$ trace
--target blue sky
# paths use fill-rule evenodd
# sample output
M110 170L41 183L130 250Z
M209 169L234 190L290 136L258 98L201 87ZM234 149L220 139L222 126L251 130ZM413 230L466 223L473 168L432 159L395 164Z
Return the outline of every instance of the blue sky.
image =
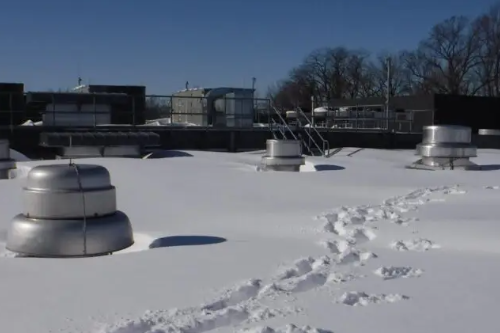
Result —
M3 1L0 11L0 82L24 82L28 91L74 87L80 74L85 83L102 84L142 84L147 86L148 93L166 95L183 88L186 81L192 86L212 87L217 86L250 87L254 76L259 92L265 92L270 84L282 78L312 50L327 46L344 46L374 51L413 48L428 32L433 24L452 15L476 15L488 9L495 1L487 0L431 0L409 1L383 0L251 0L98 0L17 0Z

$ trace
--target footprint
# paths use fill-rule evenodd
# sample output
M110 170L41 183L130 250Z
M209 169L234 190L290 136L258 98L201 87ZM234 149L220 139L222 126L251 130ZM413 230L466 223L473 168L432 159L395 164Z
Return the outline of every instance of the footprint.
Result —
M417 251L422 252L427 251L433 249L437 249L441 247L441 246L435 243L430 240L421 238L409 240L404 241L400 240L401 241L396 241L390 244L391 248L398 251Z
M458 188L458 186L454 186L456 187L451 187L444 190L443 193L444 194L449 195L447 194L455 195L466 194L467 192L468 191Z
M320 245L328 250L335 255L334 259L337 264L352 264L356 266L362 266L368 260L373 258L377 258L377 255L371 252L366 251L362 251L353 246L356 242L352 239L348 239L346 240L336 240L332 241L328 240L319 242Z
M309 258L301 259L293 263L292 267L286 268L274 279L275 281L263 287L260 295L273 296L282 293L291 293L307 291L324 285L327 281L329 268L331 264L331 260L330 257L324 256L317 259Z
M407 226L415 222L417 222L420 220L416 217L408 218L399 217L397 218L389 221L392 223L403 226Z
M220 328L248 323L258 322L272 318L299 313L303 310L296 308L272 309L259 303L258 299L264 296L262 292L264 288L261 280L251 279L228 289L216 300L200 306L181 309L174 309L166 311L149 311L136 320L120 322L105 328L102 332L111 333L126 333L131 332L136 333L159 332L179 332L202 333ZM304 288L307 286L298 284L296 288ZM311 267L315 267L313 262Z
M369 260L373 258L377 258L377 255L371 252L365 251L361 251L355 248L351 248L338 255L337 262L339 264L351 264L355 266L362 266Z
M205 305L202 307L204 310L215 311L221 310L248 300L258 295L262 285L262 281L257 279L251 279L225 292L227 293L219 299L215 301Z
M320 246L324 247L332 253L335 254L340 254L344 252L350 248L353 244L347 240L342 240L330 241L326 240L328 241L323 241L319 242Z
M395 220L401 217L400 216L395 210L393 210L391 206L379 205L381 206L376 207L372 207L367 210L368 214L367 220L371 221L386 220Z
M368 294L364 292L358 292L354 291L345 293L337 299L337 303L338 303L350 306L366 306L371 304L388 303L394 303L403 300L407 300L410 298L407 296L396 294L382 294L378 295L374 294Z
M381 205L371 206L341 207L330 212L315 217L324 222L321 228L322 232L332 233L344 237L349 237L349 233L352 227L364 228L366 224L382 220L386 220L399 225L406 226L413 222L419 221L417 218L405 218L400 215L415 210L419 206L425 204L431 201L441 201L443 198L429 198L433 194L462 194L467 192L461 189L457 186L443 186L439 187L420 189L413 191L408 194L388 199L384 201Z
M328 274L324 273L316 272L311 272L303 276L293 279L285 281L279 285L279 288L287 292L304 292L322 286L327 282Z
M337 235L343 238L347 241L353 244L367 242L373 240L376 236L372 229L362 226L358 226L350 227L347 223L340 221L335 222L331 222L327 221L323 226L323 231Z
M237 331L236 333L334 333L333 331L322 329L314 328L310 326L299 327L293 324L289 324L280 328L274 329L268 326L258 327L252 328L248 328Z
M344 234L345 234L347 229L345 228L346 224L346 223L342 221L337 221L333 222L327 220L324 224L322 228L322 231L329 233L331 233L342 236Z
M315 260L311 256L306 258L300 259L294 262L292 266L285 268L278 274L277 279L279 280L283 280L295 277L301 276L312 271Z
M410 267L399 267L387 266L385 267L381 267L374 271L374 275L375 274L381 277L385 280L400 278L405 278L418 277L423 274L423 270L419 269L415 269Z
M348 274L337 273L333 272L335 273L330 273L330 274L327 279L327 283L331 283L335 284L348 282L353 280L357 278L361 278L364 276L360 275Z
M136 320L126 320L102 327L98 332L103 333L139 333L162 332L178 332L201 333L206 332L225 327L233 327L237 325L253 323L278 317L285 317L291 315L300 313L301 309L294 308L274 309L255 303L243 303L238 305L211 312L200 307L194 307L182 309L174 309L166 311L149 311Z
M367 242L372 240L376 238L376 234L371 230L365 227L358 227L347 231L344 237L348 239L351 243L355 244Z
M415 210L419 206L427 203L432 200L437 200L429 198L430 195L438 193L443 195L450 194L463 194L467 191L460 189L457 184L456 186L445 186L430 188L421 189L413 191L406 195L401 196L385 200L383 205L392 207L398 210L402 213L407 212L411 210Z

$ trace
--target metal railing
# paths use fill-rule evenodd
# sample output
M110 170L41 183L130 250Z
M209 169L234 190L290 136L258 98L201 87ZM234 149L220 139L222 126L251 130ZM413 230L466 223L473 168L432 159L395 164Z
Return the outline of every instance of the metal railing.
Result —
M300 130L298 135L296 135L279 110L273 107L275 113L279 120L279 123L271 117L270 125L276 126L280 129L281 137L280 139L284 140L288 140L287 132L288 134L289 132L293 139L296 140L301 141L302 147L311 155L315 155L315 147L323 156L327 156L329 148L329 144L314 127L310 127L304 126L299 122L298 123ZM322 141L323 148L318 144L311 133L311 130L315 132ZM304 138L299 134L303 131L307 134L308 138ZM310 122L302 111L302 110L296 112L301 112L302 114L309 124L311 124ZM273 138L278 139L275 134L273 130Z
M105 126L166 126L177 129L218 128L257 130L261 127L274 127L273 134L291 136L303 132L307 137L312 136L322 151L329 149L319 137L330 131L391 131L409 133L421 132L423 126L433 124L433 110L420 110L410 111L406 120L392 118L388 121L369 111L338 112L319 119L313 114L300 113L307 115L302 120L302 128L290 128L289 124L290 120L272 106L269 99L223 98L217 102L217 110L214 110L215 101L203 96L146 95L67 93L21 93L10 93L0 92L0 127L13 129L28 122L41 126L82 128L87 129ZM106 109L105 104L111 100L111 109ZM315 147L314 143L307 138L310 147ZM45 119L45 124L40 124Z
M382 110L382 105L355 105L350 107L330 109L326 112L320 113L318 112L310 114L312 119L314 116L314 125L319 128L326 128L338 130L347 130L352 131L365 130L398 132L409 133L421 132L423 126L432 125L434 116L433 110L429 109L413 109L402 112L394 112L392 109L389 114Z
M273 117L269 117L270 121L269 122L270 126L277 126L278 131L281 133L283 141L288 139L287 133L290 133L294 140L299 140L292 129L289 126L278 110L274 107L273 108L274 114L276 114L280 121L281 122L276 122ZM277 139L274 135L275 132L272 127L269 129L273 132L273 136Z
M309 141L309 148L312 142L316 148L320 151L323 156L327 157L329 153L329 143L319 132L314 125L300 107L297 107L296 109L298 117L297 118L300 125L300 119L305 119L307 123L306 126L302 126L305 130L304 132L308 135ZM321 142L321 147L316 141L313 136L313 132Z

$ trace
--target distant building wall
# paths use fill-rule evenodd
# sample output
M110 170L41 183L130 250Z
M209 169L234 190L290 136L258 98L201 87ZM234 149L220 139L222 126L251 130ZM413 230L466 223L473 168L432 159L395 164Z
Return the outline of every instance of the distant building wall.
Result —
M206 104L204 97L207 93L207 89L188 89L172 94L172 122L183 123L191 123L202 126L207 126L209 123Z
M21 124L25 121L24 116L25 105L24 94L24 84L20 83L0 83L0 125L4 126L17 125Z
M253 96L254 90L241 88L219 87L221 88L202 89L187 89L173 94L172 101L172 122L187 122L202 126L241 127L252 127L254 116L254 101Z
M478 129L500 129L500 98L492 97L462 96L456 95L435 95L435 111L434 122L437 124L447 124L462 125L471 127L474 133L477 133Z
M145 117L146 111L146 86L114 85L88 85L88 93L95 93L120 94L125 94L129 97L127 103L112 106L111 119L112 124L133 124L137 125L144 124L146 120Z

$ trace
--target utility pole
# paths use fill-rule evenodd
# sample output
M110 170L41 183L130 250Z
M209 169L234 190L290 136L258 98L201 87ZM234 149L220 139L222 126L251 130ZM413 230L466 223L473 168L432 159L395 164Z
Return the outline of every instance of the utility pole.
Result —
M257 106L257 104L255 98L255 94L256 78L254 77L252 77L252 102L254 110L254 113Z
M252 94L254 101L255 99L255 94L256 78L254 77L252 77L252 86L253 96Z
M389 130L389 116L391 88L391 58L389 55L386 60L387 71L386 86L386 103L385 107L386 123L386 128L388 132Z

